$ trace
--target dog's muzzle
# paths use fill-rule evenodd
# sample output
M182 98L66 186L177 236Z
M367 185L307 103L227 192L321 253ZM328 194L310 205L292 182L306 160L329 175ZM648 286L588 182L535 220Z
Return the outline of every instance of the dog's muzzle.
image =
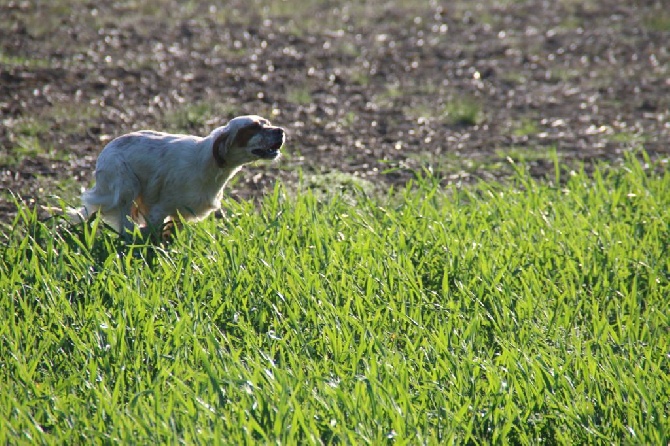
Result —
M285 134L283 130L279 128L273 130L272 135L272 142L269 147L261 149L252 150L252 153L262 159L272 160L278 157L280 150L284 143Z

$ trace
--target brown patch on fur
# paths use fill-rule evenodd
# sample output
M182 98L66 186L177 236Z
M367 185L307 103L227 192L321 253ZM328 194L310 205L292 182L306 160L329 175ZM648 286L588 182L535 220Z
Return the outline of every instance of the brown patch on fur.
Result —
M263 127L259 123L254 123L239 130L235 137L234 143L238 146L246 146L249 140L254 136L261 131Z
M226 163L224 158L221 153L221 150L225 144L228 137L228 132L224 132L216 138L212 146L213 156L219 168L225 167Z
M144 216L148 214L148 208L143 200L142 195L138 195L135 199L131 208L131 213L130 211L131 218L135 221L139 221L140 217L144 218Z

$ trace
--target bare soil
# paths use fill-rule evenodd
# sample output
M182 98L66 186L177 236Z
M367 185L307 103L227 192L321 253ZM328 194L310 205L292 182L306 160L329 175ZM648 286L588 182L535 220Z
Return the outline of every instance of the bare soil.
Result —
M288 129L289 138L282 161L272 165L258 164L245 169L228 191L234 197L259 198L278 177L288 184L297 184L300 175L335 183L346 177L381 189L405 183L423 168L441 177L445 183L500 179L510 174L506 158L523 160L534 175L543 176L553 172L552 151L565 163L617 162L625 151L643 147L653 158L667 159L670 139L670 14L664 1L577 0L406 1L337 2L332 0L252 2L240 0L219 3L160 0L102 2L81 0L75 1L0 0L0 220L8 221L16 211L10 191L30 202L46 202L53 193L73 200L81 187L90 184L97 154L110 139L129 131L146 128L204 134L237 114L262 114Z

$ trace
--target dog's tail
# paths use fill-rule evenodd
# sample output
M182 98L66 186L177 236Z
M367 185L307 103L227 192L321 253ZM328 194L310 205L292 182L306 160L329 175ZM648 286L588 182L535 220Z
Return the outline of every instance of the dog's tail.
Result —
M91 216L86 207L84 205L79 208L66 207L65 212L65 217L69 220L74 224L79 224L88 221Z
M79 224L84 223L90 219L91 213L83 206L79 208L67 207L64 208L55 206L41 206L41 209L51 217L58 216L62 216L72 224Z

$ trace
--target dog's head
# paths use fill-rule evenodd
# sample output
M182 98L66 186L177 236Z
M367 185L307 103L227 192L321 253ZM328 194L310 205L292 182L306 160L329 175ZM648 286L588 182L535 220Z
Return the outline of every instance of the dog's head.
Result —
M213 155L219 167L234 167L260 159L273 160L279 157L285 138L285 132L281 127L272 126L267 119L254 115L235 117L224 127L219 128L214 131Z

